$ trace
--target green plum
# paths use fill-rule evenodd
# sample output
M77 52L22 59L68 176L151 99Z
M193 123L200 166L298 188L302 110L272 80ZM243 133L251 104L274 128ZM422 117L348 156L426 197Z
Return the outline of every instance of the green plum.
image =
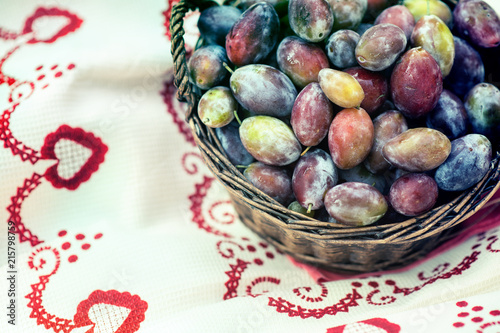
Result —
M274 117L261 115L246 118L242 123L239 130L242 143L248 152L257 160L266 164L278 166L282 166L290 164L298 160L301 154L301 146L292 129L286 123L279 119Z

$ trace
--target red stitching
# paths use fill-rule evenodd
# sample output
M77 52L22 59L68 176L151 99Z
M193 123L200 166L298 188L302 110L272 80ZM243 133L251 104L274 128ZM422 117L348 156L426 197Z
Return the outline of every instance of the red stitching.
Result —
M29 241L32 247L42 243L43 241L38 239L38 237L32 233L29 229L24 226L22 219L20 215L21 209L22 204L24 200L41 182L40 179L43 177L35 172L30 179L25 179L23 186L18 188L15 196L11 197L11 204L7 207L7 211L10 213L8 221L13 221L15 224L15 233L19 234L19 241L22 242Z
M73 128L66 125L61 125L56 131L46 136L43 147L41 149L41 156L46 159L57 159L54 148L57 142L62 139L69 139L91 150L92 154L90 157L77 173L71 179L64 179L59 176L58 171L58 163L48 168L43 176L56 188L66 188L70 190L76 190L81 184L89 179L93 173L97 171L100 165L104 160L108 147L97 137L92 132L87 132L80 128Z
M40 159L42 158L39 152L25 145L20 141L15 138L9 128L10 123L9 122L10 116L15 110L20 103L17 103L6 109L0 117L0 140L4 141L4 147L10 149L14 155L19 155L22 161L28 161L34 164Z
M228 259L233 258L235 257L235 253L233 249L229 247L226 249L222 249L222 245L228 244L236 246L240 251L244 251L244 248L240 245L232 241L228 240L222 240L218 242L217 243L217 250L220 255L224 258Z
M226 225L231 224L235 221L236 217L233 213L227 211L223 212L222 217L228 217L227 221L222 221L224 220L219 219L214 215L214 211L218 206L222 205L226 205L231 208L231 201L229 200L226 200L222 201L218 201L212 204L208 210L209 215L211 219L221 224Z
M29 301L27 307L32 309L29 317L36 319L38 325L42 325L47 329L51 329L56 333L60 332L69 333L72 329L76 327L72 322L72 320L62 318L49 314L44 308L42 304L42 293L45 289L50 277L56 273L60 265L60 257L59 253L55 248L45 247L37 250L36 253L31 254L34 256L46 251L51 251L54 255L56 259L55 267L50 274L39 276L39 282L31 285L32 292L25 296Z
M380 293L380 291L381 290L377 289L372 291L367 295L366 299L369 305L374 305L378 306L390 304L396 301L397 299L393 296L384 296L380 297L380 302L378 302L373 299L376 294Z
M385 332L390 333L398 333L401 331L401 327L398 325L394 323L388 321L387 319L383 318L374 318L370 319L358 322L356 323L361 323L383 329ZM344 332L344 329L349 325L343 325L337 327L329 328L326 333L340 333ZM355 327L350 327L351 331Z
M18 38L19 36L20 35L16 32L8 31L0 27L0 39L7 40L14 40Z
M500 249L495 249L493 248L493 244L497 242L498 238L498 237L495 236L495 237L491 239L491 241L487 246L487 250L492 253L499 253L500 251Z
M385 284L394 286L393 294L397 294L401 293L405 296L412 294L412 293L421 289L428 285L429 285L440 279L448 279L456 275L461 275L465 271L470 268L473 263L478 259L480 252L474 251L470 256L466 256L456 267L449 271L433 277L427 280L422 285L409 288L410 287L406 287L402 288L396 285L395 281L387 280Z
M311 287L301 287L293 289L293 291L296 295L298 297L309 302L320 302L324 300L322 299L328 296L328 290L324 283L322 282L318 282L318 284L321 288L321 292L320 296L314 297L307 296L301 293L300 288L309 293L312 289Z
M40 42L47 43L54 43L57 39L77 30L83 22L79 17L65 10L62 10L58 8L49 8L39 7L25 22L25 24L22 33L25 34L31 33L32 31L33 22L37 19L41 17L48 16L62 16L68 18L69 22L60 30L53 36L47 40L40 40L33 38L27 42L31 44Z
M173 105L173 101L175 97L176 88L177 89L173 83L173 78L164 83L164 89L159 93L163 96L163 100L167 107L167 111L172 117L174 122L177 126L179 131L191 145L196 146L193 135L190 128L184 119L179 117L177 110Z
M431 271L434 273L432 276L428 277L424 276L424 272L420 272L418 275L419 280L423 281L428 280L442 273L448 268L450 264L448 263L444 263L439 265Z
M259 284L267 282L279 285L281 280L274 277L265 276L263 277L259 277L255 279L247 286L246 291L247 295L254 298L262 295L268 292L269 291L265 290L260 294L252 292L253 287L254 287Z
M78 305L77 312L74 317L74 322L77 327L82 327L94 324L87 315L91 307L96 304L108 304L126 307L132 311L130 313L115 333L131 333L139 330L140 324L145 318L145 313L148 308L148 303L144 301L137 295L132 295L128 292L124 292L122 293L115 290L104 291L100 290L96 290L90 294L87 300L83 301ZM86 332L93 333L94 331L94 326Z
M201 155L197 153L193 152L187 152L189 153L185 153L182 157L182 165L184 169L189 175L193 175L197 173L198 173L198 167L196 163L192 163L188 165L187 161L189 156L190 157L196 157L201 164L202 165L203 165L203 161Z
M233 298L237 296L237 290L243 271L247 268L250 263L237 258L237 262L235 265L231 264L230 265L231 270L224 272L230 278L224 285L226 286L227 290L225 294L223 295L223 299L226 300Z
M320 309L307 309L296 305L280 297L277 298L269 297L268 305L272 307L276 307L276 311L280 313L286 313L290 317L299 317L303 319L314 317L313 318L319 319L326 315L335 315L340 312L348 312L350 308L359 306L357 300L364 298L357 292L356 288L351 291L353 292L348 294L337 303Z
M207 223L203 215L202 210L203 199L206 197L208 190L211 186L215 178L204 176L204 181L200 184L195 184L195 193L188 197L191 203L190 209L193 214L192 221L196 223L200 229L202 229L210 233L228 238L232 238L233 237L229 234L221 231L214 228Z

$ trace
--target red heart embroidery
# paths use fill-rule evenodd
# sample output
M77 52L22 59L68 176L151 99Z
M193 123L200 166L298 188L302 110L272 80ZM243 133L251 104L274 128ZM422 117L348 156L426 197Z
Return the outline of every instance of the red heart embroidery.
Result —
M34 14L29 17L26 21L23 30L23 34L35 32L35 36L27 42L31 44L40 42L47 43L53 43L59 38L64 36L71 32L73 32L78 29L81 25L83 21L77 16L67 11L56 8L50 8L38 7ZM38 39L36 35L36 28L34 25L35 21L42 18L42 19L59 18L66 18L67 20L66 24L62 26L59 30L53 33L51 37L43 39Z
M89 313L94 306L101 306L97 309L102 310L102 305L111 305L111 313L107 312L103 313L96 313L104 320L108 320L109 324L103 321L102 325L109 329L113 322L121 324L115 333L131 333L135 332L140 328L140 324L145 318L145 313L148 307L147 302L141 300L139 296L125 292L121 293L115 290L106 291L96 290L90 294L88 299L80 303L77 308L77 312L74 317L74 322L77 328L92 325L93 327L86 332L93 333L97 323L91 320ZM126 309L130 311L127 316L123 316L123 311L118 311L117 307ZM101 318L93 318L100 321Z
M98 170L99 166L103 161L108 148L100 139L89 132L86 132L80 128L73 128L66 125L62 125L54 132L49 134L45 139L43 147L41 149L41 156L45 159L55 159L59 162L48 168L43 176L57 188L66 188L74 191L82 183L88 180L94 172ZM64 178L59 174L58 167L60 160L56 155L55 146L59 141L64 139L72 141L90 150L91 154L81 168L70 178Z
M401 331L401 327L394 323L390 322L384 318L373 318L367 320L361 321L354 324L355 325L357 324L356 328L356 332L373 332L377 328L381 329L388 333L398 333ZM349 325L343 325L327 329L327 333L340 333L344 332L344 329Z

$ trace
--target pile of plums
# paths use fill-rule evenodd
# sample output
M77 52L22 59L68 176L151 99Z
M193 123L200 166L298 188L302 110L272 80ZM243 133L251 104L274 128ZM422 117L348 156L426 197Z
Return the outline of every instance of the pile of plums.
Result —
M200 13L198 25L203 43L190 56L188 66L190 79L202 92L198 106L198 117L207 126L213 128L229 159L254 186L290 209L321 220L355 226L362 226L383 221L420 215L435 207L440 198L459 193L477 184L488 171L500 140L500 92L497 86L485 81L484 51L500 49L500 20L498 14L487 2L479 0L461 0L456 6L439 0L405 0L400 5L391 0L271 0L260 2L242 0L232 5L211 6Z

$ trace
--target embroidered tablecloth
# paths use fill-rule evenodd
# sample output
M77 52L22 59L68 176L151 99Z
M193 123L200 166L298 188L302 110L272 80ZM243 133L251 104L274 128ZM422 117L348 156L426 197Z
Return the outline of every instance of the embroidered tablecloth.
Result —
M338 277L294 262L247 229L238 219L226 192L204 165L184 117L186 107L175 99L168 22L171 4L164 0L4 1L0 13L0 179L0 274L0 332L120 332L419 332L432 331L455 332L497 332L500 324L500 250L499 205L493 201L474 218L483 219L483 229L404 271L349 277ZM196 12L186 17L186 37L191 48L197 37Z

